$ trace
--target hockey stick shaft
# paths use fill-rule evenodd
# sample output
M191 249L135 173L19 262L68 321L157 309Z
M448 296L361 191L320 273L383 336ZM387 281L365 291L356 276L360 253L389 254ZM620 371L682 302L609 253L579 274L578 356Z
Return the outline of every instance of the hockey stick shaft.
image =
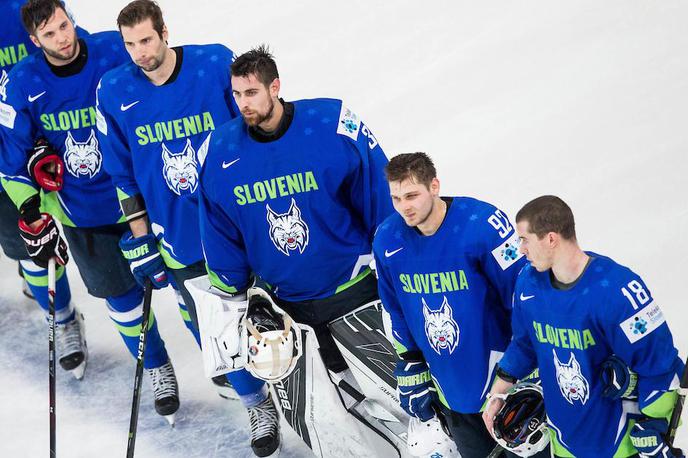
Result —
M502 454L505 450L504 448L499 445L496 445L492 451L490 453L487 458L496 458L502 455Z
M131 413L126 458L134 458L134 453L138 420L138 414L140 402L140 395L144 364L144 357L148 328L152 297L152 283L147 279L144 289L144 296L141 327L138 349L136 370L135 375Z
M55 370L56 366L55 335L55 309L56 271L55 258L50 258L48 264L48 297L49 301L48 320L48 336L49 358L49 413L50 435L50 458L56 458L56 385Z
M667 434L667 442L669 446L673 446L674 441L679 424L681 416L686 395L686 390L688 387L688 361L687 359L680 382L680 386L675 406L672 413Z

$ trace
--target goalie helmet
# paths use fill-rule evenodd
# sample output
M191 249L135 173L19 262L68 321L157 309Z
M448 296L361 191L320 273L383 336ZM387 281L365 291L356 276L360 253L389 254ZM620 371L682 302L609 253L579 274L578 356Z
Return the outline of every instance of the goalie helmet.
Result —
M276 382L288 376L294 369L302 353L301 336L300 330L289 315L277 308L267 294L259 288L252 288L249 292L249 304L244 322L245 336L245 348L247 348L248 360L246 368L251 374L260 379L270 382Z
M409 452L413 457L444 458L457 457L458 454L456 446L452 439L447 435L439 418L436 416L424 423L416 417L411 417L409 423L407 441Z
M547 431L546 415L542 387L533 383L523 382L515 385L504 395L493 396L504 400L504 404L495 417L493 429L495 439L503 448L521 457L529 457L545 449L550 440Z

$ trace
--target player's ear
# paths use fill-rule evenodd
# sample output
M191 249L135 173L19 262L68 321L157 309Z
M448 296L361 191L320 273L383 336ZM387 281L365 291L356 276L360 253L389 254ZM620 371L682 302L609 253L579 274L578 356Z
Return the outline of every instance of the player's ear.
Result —
M430 190L432 195L435 196L439 195L440 188L440 184L439 180L435 177L436 178L433 178L430 184Z
M166 25L163 25L162 30L162 38L165 43L168 44L168 41L169 33L167 28Z
M39 42L37 37L34 35L29 35L29 37L31 41L36 47L41 48L40 42Z
M280 86L280 82L279 78L276 78L270 83L269 88L270 96L273 98L277 98L279 94Z

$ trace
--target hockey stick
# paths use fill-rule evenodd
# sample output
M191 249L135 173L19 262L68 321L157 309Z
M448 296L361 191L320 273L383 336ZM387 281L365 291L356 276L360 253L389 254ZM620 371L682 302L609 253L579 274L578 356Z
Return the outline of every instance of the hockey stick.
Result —
M667 443L672 448L679 424L685 399L688 392L688 361L687 359L680 382L680 386L677 392L678 394L675 406L672 413L666 437Z
M488 458L496 458L502 455L502 454L505 450L504 448L497 444L487 457Z
M133 458L135 445L140 401L140 395L144 364L144 356L152 297L152 285L150 280L147 280L144 289L144 296L141 329L139 337L137 363L135 375L133 395L126 458Z
M48 320L48 335L49 357L49 412L50 434L50 458L56 458L56 393L55 362L56 358L55 343L55 311L56 271L55 258L50 258L48 262L48 297L49 301Z

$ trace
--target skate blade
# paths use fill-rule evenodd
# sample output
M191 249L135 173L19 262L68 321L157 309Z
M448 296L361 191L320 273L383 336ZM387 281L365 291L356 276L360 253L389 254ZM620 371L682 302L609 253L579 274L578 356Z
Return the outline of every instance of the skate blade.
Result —
M86 358L80 365L70 371L73 376L78 380L82 380L83 379L86 368Z
M166 419L170 426L174 428L175 424L175 414L172 414L168 415L164 415L165 420Z

